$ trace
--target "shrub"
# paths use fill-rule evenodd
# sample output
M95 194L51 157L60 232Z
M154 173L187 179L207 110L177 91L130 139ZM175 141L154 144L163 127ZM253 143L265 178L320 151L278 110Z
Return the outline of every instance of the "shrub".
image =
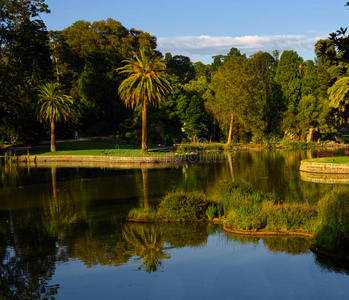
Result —
M157 211L151 208L134 208L130 210L128 214L128 217L132 218L148 220L154 221L157 220Z
M182 191L177 191L168 194L164 197L159 205L158 209L158 213L160 218L171 219L175 219L179 221L192 221L200 219L205 218L206 209L208 205L205 194L197 192L191 192L187 193Z
M217 208L213 205L212 205L208 206L208 207L206 211L206 216L207 216L209 220L211 220L215 217L217 212Z
M320 219L323 224L342 223L349 222L349 208L348 204L349 196L349 187L345 186L335 186L333 190L325 195L321 200L318 205L319 215Z

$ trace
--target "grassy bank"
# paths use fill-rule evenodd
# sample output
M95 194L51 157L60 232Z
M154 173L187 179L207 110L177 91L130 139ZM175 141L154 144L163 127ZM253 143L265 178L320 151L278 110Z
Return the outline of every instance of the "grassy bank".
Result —
M183 222L213 219L217 217L223 219L227 227L234 230L268 235L272 232L286 234L300 234L311 235L316 246L330 253L334 253L341 257L347 257L349 252L349 208L347 204L349 199L349 188L344 186L336 186L332 192L326 195L315 205L276 201L271 194L262 192L255 189L248 183L240 181L226 182L217 187L217 194L208 198L204 193L192 192L186 193L177 191L169 194L163 198L156 209L143 208L131 210L128 217L156 222L156 221L178 221Z
M349 156L335 156L333 157L324 157L308 159L305 159L302 161L307 162L322 163L326 163L343 164L349 164Z
M110 141L101 139L100 140L74 141L70 141L57 143L56 152L51 152L49 146L32 149L29 149L21 154L26 154L38 156L78 155L81 156L87 155L96 156L106 156L129 157L139 157L143 156L141 152L141 147L133 145L120 144L114 141ZM165 156L174 155L174 153L166 151L164 148L156 147L150 147L147 156Z

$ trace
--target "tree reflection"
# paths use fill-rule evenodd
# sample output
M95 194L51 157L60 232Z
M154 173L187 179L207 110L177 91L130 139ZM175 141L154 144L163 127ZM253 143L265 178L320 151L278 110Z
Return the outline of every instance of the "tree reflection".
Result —
M1 238L0 241L0 268L1 272L0 281L0 299L42 299L57 293L58 285L51 286L47 284L55 270L56 252L56 239L49 235L43 222L40 210L34 210L24 212L19 210L7 211L1 212L0 219Z
M270 237L266 238L263 238L263 242L264 244L270 251L275 252L283 252L295 255L306 253L308 253L311 242L311 240L306 238L296 237Z
M142 173L143 188L144 196L144 206L145 208L149 208L149 199L148 182L148 170L147 168L143 168L141 169Z
M123 233L123 237L130 247L128 251L131 257L136 255L140 258L136 258L136 260L142 260L142 264L138 268L140 271L145 265L145 271L149 273L157 271L158 267L162 266L162 260L167 259L171 257L171 255L164 252L164 250L169 248L164 246L164 236L162 230L156 230L154 225L146 226L147 225L129 224L124 226Z

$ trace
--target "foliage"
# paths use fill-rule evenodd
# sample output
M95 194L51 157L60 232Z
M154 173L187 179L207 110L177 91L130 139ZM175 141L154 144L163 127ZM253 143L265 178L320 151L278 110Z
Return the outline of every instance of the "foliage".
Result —
M158 210L159 217L165 219L174 219L180 221L192 221L199 220L205 218L207 208L208 204L206 200L206 196L202 193L194 192L188 193L180 191L170 193L164 197L159 205Z
M195 78L195 70L190 58L182 55L175 55L166 61L166 63L169 73L177 76L180 82L180 83L184 84L189 82Z
M314 223L317 216L317 209L304 204L286 203L276 203L271 194L266 194L252 188L251 184L238 180L233 182L225 182L218 187L218 194L216 203L222 205L227 224L235 229L247 230L278 231L303 230L307 232L314 232Z
M128 216L128 217L132 218L135 218L141 220L149 220L154 221L158 219L158 215L156 211L156 210L153 209L148 207L143 207L145 208L134 208L129 211Z
M51 62L48 44L48 36L45 25L38 15L41 13L48 13L49 11L43 0L27 1L7 1L2 1L0 13L0 91L0 130L2 138L11 142L24 141L29 142L34 140L40 132L40 128L35 118L36 110L36 86L46 80L51 78Z
M127 112L122 102L118 96L117 90L123 78L117 73L116 69L121 66L121 61L124 59L118 52L110 50L98 50L90 52L86 55L84 71L80 75L78 81L78 91L81 96L81 100L79 104L79 108L81 116L80 121L82 127L86 128L87 132L92 131L96 128L98 128L97 134L115 133L119 129L118 126L127 116Z
M71 106L73 102L72 98L64 93L64 92L60 87L58 83L47 83L39 87L39 108L38 117L40 121L48 121L53 122L66 121L71 111Z
M217 209L214 205L210 205L210 207L209 205L206 211L206 215L209 220L211 220L215 217L217 213Z

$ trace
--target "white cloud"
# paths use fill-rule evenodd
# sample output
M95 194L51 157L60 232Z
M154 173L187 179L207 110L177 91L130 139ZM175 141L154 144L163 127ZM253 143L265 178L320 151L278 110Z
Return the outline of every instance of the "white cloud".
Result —
M196 56L211 56L221 54L226 55L232 47L236 47L243 53L249 55L259 51L271 52L276 49L281 51L286 50L294 50L299 53L310 52L314 53L314 46L317 41L322 38L326 38L328 35L313 37L309 37L302 35L287 35L265 36L222 37L216 37L203 35L201 36L189 36L166 38L158 38L158 49L164 54L169 51L174 55L183 54L181 55Z

